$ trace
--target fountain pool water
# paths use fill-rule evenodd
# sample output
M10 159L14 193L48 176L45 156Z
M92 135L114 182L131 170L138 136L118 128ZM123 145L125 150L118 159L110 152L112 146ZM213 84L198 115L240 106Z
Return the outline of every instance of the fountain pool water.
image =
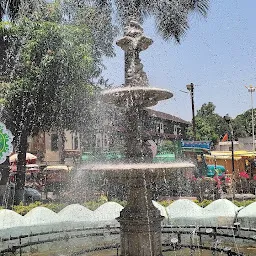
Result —
M153 205L152 200L151 184L160 179L168 178L168 174L171 172L183 172L185 176L188 173L192 173L194 169L194 165L189 163L131 163L129 164L126 163L122 164L102 164L88 165L82 169L92 172L104 172L108 178L117 180L118 183L128 183L129 191L127 202L127 204L120 214L120 217L117 219L120 224L121 246L121 256L143 256L158 256L162 255L161 238L161 221L165 218L161 215L159 210Z

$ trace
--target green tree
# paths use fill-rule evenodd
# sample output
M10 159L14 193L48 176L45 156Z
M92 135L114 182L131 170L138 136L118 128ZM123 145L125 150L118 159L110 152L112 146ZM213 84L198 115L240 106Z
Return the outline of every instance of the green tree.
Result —
M0 26L0 63L3 63L5 56L5 45L4 34L4 30L2 26ZM0 20L1 24L3 22L4 12L4 7L2 1L0 4ZM0 65L0 75L2 75L3 69L3 65Z
M236 116L236 117L233 121L234 135L236 138L241 137L245 137L252 136L252 113L250 108L249 110L248 110L241 114ZM255 114L254 116L255 119ZM255 113L255 109L254 112Z
M199 140L209 140L215 143L227 132L229 131L228 125L222 117L216 113L215 112L215 105L211 102L209 102L209 103L201 105L203 106L197 111L196 117L195 115L196 131L196 139ZM189 136L192 137L192 127L189 127L188 131L187 131Z
M35 13L29 17L21 16L13 23L8 24L7 34L8 42L8 73L11 81L10 85L10 89L7 95L4 114L6 123L15 136L15 141L17 146L18 158L17 168L18 170L18 183L17 189L23 189L24 185L24 177L25 159L27 147L27 139L29 135L38 133L40 131L48 131L55 128L62 136L64 129L76 130L83 125L90 125L91 114L90 103L95 95L95 87L93 83L93 79L99 76L101 69L101 59L98 52L96 57L93 46L94 44L90 29L84 24L63 23L60 5L56 4L48 5L45 13Z
M23 16L24 15L28 16L32 13L36 11L40 12L43 7L44 9L47 4L48 3L44 0L1 0L0 3L0 23L1 23L6 19L13 21L17 18L21 10ZM6 79L5 72L6 67L5 65L7 42L5 39L5 34L6 34L4 26L0 26L0 73L1 79L5 80Z

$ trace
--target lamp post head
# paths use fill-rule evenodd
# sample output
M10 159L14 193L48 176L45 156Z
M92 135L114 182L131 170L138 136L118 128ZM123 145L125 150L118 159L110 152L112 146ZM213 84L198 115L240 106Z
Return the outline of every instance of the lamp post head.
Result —
M194 85L193 83L189 83L191 84L186 85L187 90L191 91Z
M248 90L248 92L253 93L251 92L255 92L255 86L249 85L250 86L245 86Z

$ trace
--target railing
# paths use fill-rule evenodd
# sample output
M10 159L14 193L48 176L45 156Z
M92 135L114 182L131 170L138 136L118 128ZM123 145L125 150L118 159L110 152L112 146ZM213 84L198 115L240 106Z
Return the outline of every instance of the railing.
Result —
M225 237L231 241L238 241L238 239L242 239L243 243L248 242L256 242L256 229L240 227L240 223L235 223L233 227L221 226L223 227L187 226L162 226L163 245L163 252L180 250L187 248L192 251L199 250L205 250L219 252L223 253L229 256L240 256L245 254L239 252L231 247L227 247L225 243L220 243L221 239ZM110 249L116 250L116 255L119 255L120 245L118 236L120 232L119 227L115 227L105 226L107 227L91 228L73 228L65 230L42 232L28 234L17 236L11 236L7 238L2 238L1 241L2 249L0 249L0 255L2 256L8 253L12 253L15 255L21 255L25 252L24 248L42 244L65 241L75 239L95 237L102 237L104 242L104 237L109 237L113 236L111 241L106 242L102 245L88 246L78 252L74 252L70 255L81 255L89 252Z

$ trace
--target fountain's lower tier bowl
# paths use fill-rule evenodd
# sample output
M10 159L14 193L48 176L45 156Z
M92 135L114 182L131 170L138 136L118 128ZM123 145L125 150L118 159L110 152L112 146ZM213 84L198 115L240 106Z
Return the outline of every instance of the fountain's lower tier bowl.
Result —
M121 87L113 89L105 90L102 93L102 97L104 102L108 103L113 104L120 107L134 106L149 107L156 105L159 101L168 99L172 97L173 95L170 91L163 89L148 87L130 87L126 86L128 87Z
M125 179L140 177L144 176L155 180L165 178L174 173L175 172L185 172L189 176L193 173L195 169L195 165L191 163L179 162L175 163L134 163L129 164L125 163L121 164L122 163L116 164L90 164L82 167L81 169L85 171L98 172L103 172L109 176L118 178Z

